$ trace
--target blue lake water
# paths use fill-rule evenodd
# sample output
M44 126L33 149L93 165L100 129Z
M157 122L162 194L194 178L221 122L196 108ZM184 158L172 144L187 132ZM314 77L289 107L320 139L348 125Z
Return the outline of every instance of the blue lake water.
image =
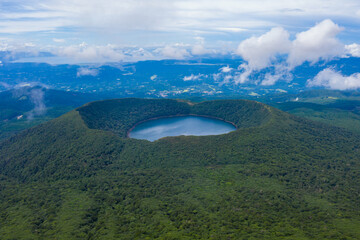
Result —
M139 139L145 139L150 141L154 141L161 138L169 136L191 135L198 136L213 135L217 135L227 133L237 129L231 124L227 122L220 120L211 118L196 116L182 116L180 117L175 117L163 118L152 120L147 121L142 123L138 125L130 132L129 137Z

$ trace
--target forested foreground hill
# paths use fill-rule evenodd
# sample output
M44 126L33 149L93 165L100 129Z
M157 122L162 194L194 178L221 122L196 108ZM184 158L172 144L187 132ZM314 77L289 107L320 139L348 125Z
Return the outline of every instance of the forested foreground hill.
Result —
M360 161L359 156L360 136L337 128L296 117L260 103L242 100L224 100L203 102L196 104L172 100L132 99L119 99L91 103L51 121L22 132L0 144L0 235L2 239L358 239L360 235ZM237 127L236 131L224 135L196 137L192 136L170 137L151 142L126 138L127 131L138 122L155 117L188 114L212 116L234 123Z

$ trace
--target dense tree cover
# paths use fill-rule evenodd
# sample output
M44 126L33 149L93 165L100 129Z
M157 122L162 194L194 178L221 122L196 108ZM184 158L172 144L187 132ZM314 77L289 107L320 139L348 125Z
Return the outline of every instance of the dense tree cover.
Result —
M187 103L174 100L165 100L161 101L154 99L149 99L145 101L141 99L131 98L126 99L108 100L90 103L78 109L79 112L87 125L91 128L95 129L110 130L116 133L122 137L126 137L128 130L135 124L146 119L173 115L186 114L190 114L190 107Z
M129 129L136 124L142 121L154 118L179 115L202 115L219 118L231 122L239 128L244 127L257 126L267 121L269 117L269 113L266 106L253 101L242 100L244 101L230 100L207 101L193 105L189 102L166 99L147 99L145 102L143 99L129 98L127 99L120 99L100 101L90 103L78 109L87 126L93 129L99 129L111 131L122 137L126 136Z
M195 104L172 100L122 99L92 103L44 124L25 131L0 144L0 235L4 239L175 239L358 239L360 226L359 135L337 128L296 117L257 102L238 100L211 101ZM196 114L217 117L234 123L239 129L228 134L202 137L188 136L164 138L154 142L126 138L126 133L136 122L151 118L178 114Z
M273 104L276 107L284 111L288 112L297 116L304 117L316 121L325 123L344 128L348 130L356 133L360 133L360 110L359 112L360 101L356 100L344 99L337 99L325 104L319 104L308 102L288 102Z

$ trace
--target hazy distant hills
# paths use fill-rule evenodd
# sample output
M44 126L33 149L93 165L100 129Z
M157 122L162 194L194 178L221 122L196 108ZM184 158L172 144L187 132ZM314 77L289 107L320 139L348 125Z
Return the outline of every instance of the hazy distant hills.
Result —
M60 117L20 133L0 143L0 235L5 239L33 238L84 239L268 239L356 239L360 234L360 202L359 161L360 135L338 128L297 117L260 103L246 100L222 100L197 103L164 99L160 100L131 98L94 102L83 106ZM126 132L137 122L150 118L178 114L195 114L216 117L235 123L238 130L225 135L196 137L170 137L153 142L126 138Z
M321 71L328 68L338 71L347 76L357 72L360 62L360 58L351 57L338 59L328 62L322 62L315 64L306 63L295 68L288 77L284 76L274 84L266 85L259 84L272 69L266 69L249 76L249 80L242 83L235 83L241 71L237 68L245 61L227 55L227 58L208 58L188 60L177 60L143 61L132 63L122 62L118 63L78 65L52 65L44 63L26 63L5 61L1 64L0 79L0 91L12 86L34 82L43 84L57 90L85 92L90 93L104 93L119 97L167 97L174 98L242 95L246 96L263 96L269 94L285 92L294 94L315 88L307 85L307 81L314 78Z
M103 97L101 96L93 94L69 92L50 89L40 86L29 86L19 87L11 90L0 92L0 140L11 135L16 132L27 128L59 116L69 111L90 101L101 99Z
M92 100L96 99L97 96L93 94L89 94L72 92L68 92L50 89L45 88L40 86L31 86L27 87L16 88L8 91L0 92L0 96L1 100L0 104L1 114L1 120L8 119L10 120L14 117L21 114L25 114L35 108L48 108L64 106L69 107L76 107Z

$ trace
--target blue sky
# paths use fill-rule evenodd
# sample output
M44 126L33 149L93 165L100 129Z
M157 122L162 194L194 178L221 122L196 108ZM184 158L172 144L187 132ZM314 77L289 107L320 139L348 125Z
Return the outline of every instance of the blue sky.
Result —
M206 54L238 54L237 50L242 41L252 37L258 37L269 32L272 28L281 27L288 32L290 41L296 39L296 34L306 31L327 18L343 29L336 34L336 38L345 45L360 44L360 2L355 0L308 0L294 1L282 0L276 1L254 0L250 1L236 0L208 1L200 0L108 0L104 1L88 0L0 0L0 50L36 52L41 51L49 51L60 58L70 62L119 61L173 58L181 59Z

